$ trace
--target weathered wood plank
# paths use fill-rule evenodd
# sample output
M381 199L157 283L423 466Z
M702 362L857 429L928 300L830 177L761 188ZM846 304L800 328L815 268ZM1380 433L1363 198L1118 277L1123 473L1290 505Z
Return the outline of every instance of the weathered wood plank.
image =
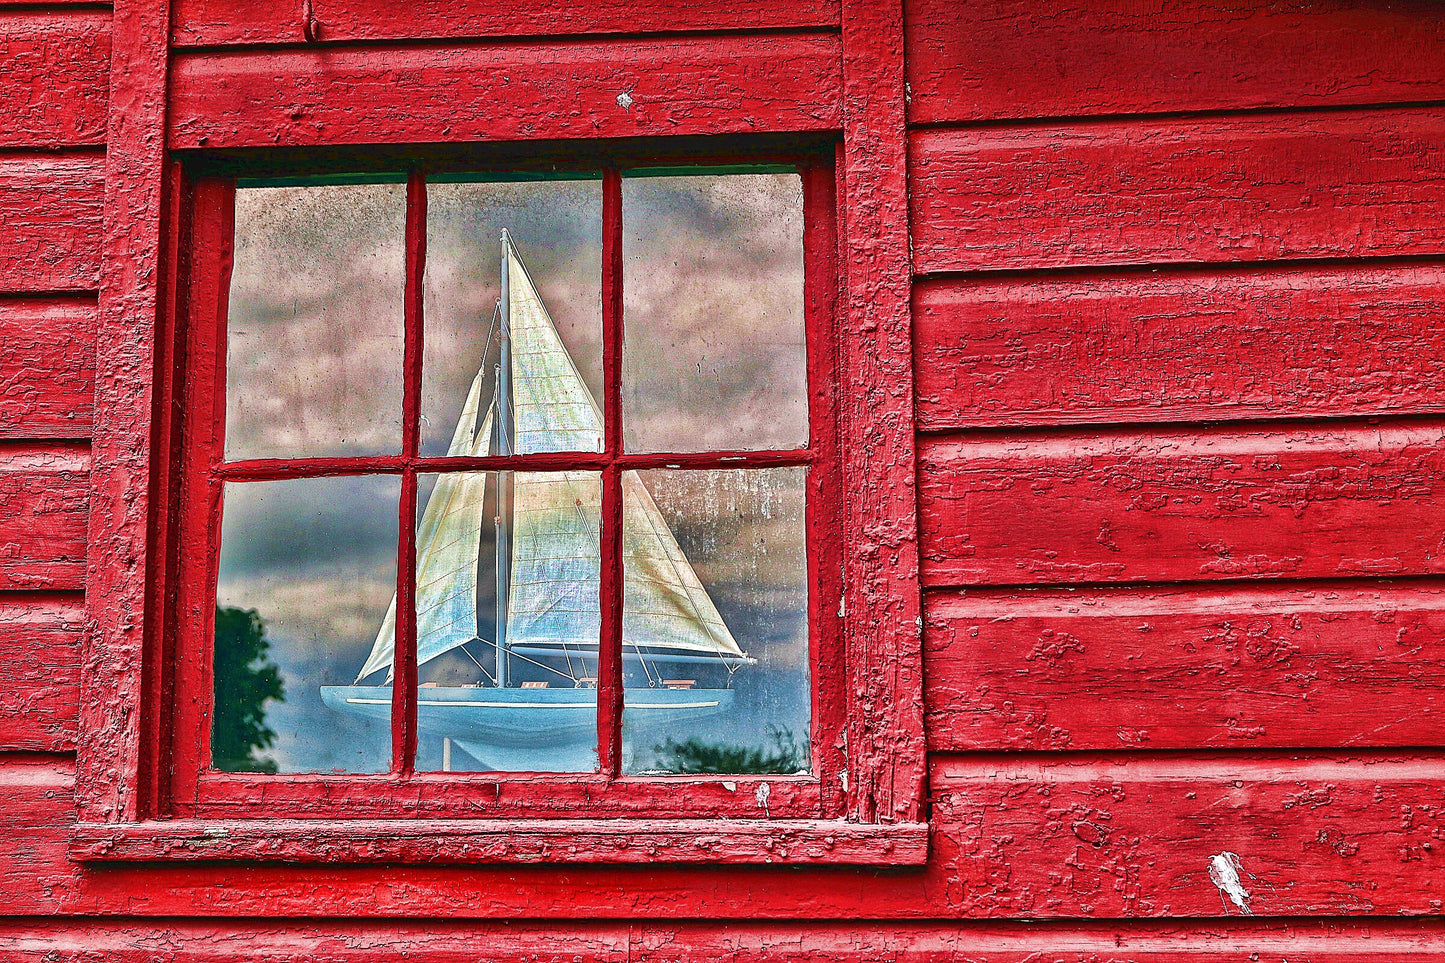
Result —
M957 921L772 924L646 923L471 923L391 921L238 922L218 927L214 921L60 920L0 921L0 950L10 959L45 960L49 963L90 963L98 958L119 963L152 963L158 957L174 963L297 959L335 961L374 961L379 950L428 963L470 963L484 945L486 958L504 963L570 963L577 960L657 962L705 959L725 963L801 960L859 963L884 959L908 963L1039 963L1043 961L1212 963L1219 961L1346 963L1383 960L1416 963L1445 959L1439 923L1412 920L1285 922L1261 920L1196 921L1187 926L1141 922L1120 924L1090 922L1007 924Z
M181 55L174 61L168 141L176 148L537 139L569 137L611 137L825 130L839 127L840 53L836 34L787 34L581 43L302 50L243 54L215 53Z
M115 0L104 194L104 218L99 230L103 272L98 299L95 409L85 558L88 629L82 643L75 804L78 818L91 821L133 820L151 812L160 778L142 779L141 768L156 776L165 768L161 717L168 717L170 699L157 671L142 676L144 640L160 640L169 627L156 624L147 600L165 593L165 539L150 526L168 517L163 509L174 452L161 430L172 416L155 412L156 390L170 403L175 357L164 348L178 321L178 256L165 257L166 241L179 246L182 229L177 210L183 195L178 168L167 165L164 134L169 70L169 4ZM160 658L170 647L160 642L151 657Z
M0 149L27 149L103 145L108 85L109 15L97 12L13 12L0 9L0 115L6 119L0 127Z
M911 206L916 270L920 273L1121 264L1438 254L1445 250L1445 169L1435 161L1445 148L1445 109L1425 108L1346 113L1265 115L1209 120L1182 119L916 132L911 136Z
M920 509L925 585L959 585L1298 578L1445 573L1445 428L1383 424L1270 430L1195 429L1146 434L1121 432L934 439L920 447Z
M512 38L575 35L670 33L736 30L835 28L839 25L839 0L702 0L682 6L660 0L590 0L586 3L558 4L536 0L500 4L466 0L318 0L313 4L314 20L313 36L322 43L424 39ZM173 9L172 44L181 47L245 44L299 44L307 41L299 9L259 0L179 0Z
M930 749L937 750L1110 750L1127 749L1401 747L1445 744L1445 586L1435 583L1362 588L1348 583L1321 583L1307 587L1018 592L981 590L932 594L926 605L925 642Z
M322 877L303 867L190 863L85 868L64 859L73 809L69 763L56 757L0 757L0 805L11 831L0 836L0 892L9 914L94 914L148 916L395 918L384 930L410 925L436 933L451 927L437 918L549 921L564 933L580 919L650 920L665 933L672 920L751 920L772 932L795 924L821 932L824 920L855 921L862 905L886 932L908 933L907 920L999 919L1010 916L1191 917L1166 931L1182 939L1201 931L1198 918L1239 912L1209 876L1214 856L1235 853L1247 905L1258 915L1439 913L1440 833L1445 830L1445 756L1417 753L1401 757L1294 758L1239 754L1209 758L935 757L932 773L934 832L930 863L920 871L782 870L775 867L684 868L664 863L631 867L443 867L431 865L332 868ZM1386 941L1377 959L1394 959L1387 950L1407 951L1411 943ZM302 935L310 924L287 924L286 933ZM202 921L228 931L251 925ZM1024 945L1008 941L998 951L1023 951Z
M1440 914L1445 870L1445 784L1440 777L1445 757L1430 755L1312 759L1259 757L1104 759L1074 757L942 759L932 772L935 809L950 828L937 844L957 871L948 899L963 916L1199 917L1250 914L1265 916Z
M0 299L0 439L49 438L85 438L90 432L94 391L94 341L96 304L90 297L58 298Z
M844 137L837 161L842 173L840 324L834 329L851 333L837 345L836 395L823 395L824 402L840 401L837 467L843 490L834 520L842 521L835 548L818 547L822 565L842 572L843 583L838 615L847 636L844 685L855 695L844 735L850 751L846 785L852 814L865 821L912 821L921 818L926 794L926 739L922 715L921 599L919 589L915 432L913 424L909 239L902 0L845 0L842 38L844 89Z
M75 826L68 851L73 859L132 862L237 860L247 863L344 864L410 863L483 864L555 863L616 864L663 861L678 865L771 864L883 865L893 867L924 864L927 851L927 825L919 823L881 825L829 820L638 819L625 821L581 818L569 820L359 820L340 823L312 819L284 820L202 821L165 819L131 825L83 824Z
M87 523L89 454L83 446L76 445L0 443L0 532L0 590L78 590L84 586Z
M0 594L0 664L5 667L0 683L0 751L62 752L75 749L79 649L83 618L83 602L80 596L15 594Z
M1438 412L1445 409L1445 266L1363 267L1206 273L1089 275L1039 279L939 279L914 288L918 426L930 430L982 427Z
M99 231L102 201L103 154L58 155L0 155L0 223L6 226L0 233L0 292L40 292L96 289L99 273Z
M910 122L925 123L1146 112L1360 104L1433 100L1445 97L1445 13L1430 4L1385 5L1339 0L1237 4L1221 0L1166 0L1148 5L1115 0L1077 0L1041 8L1024 0L989 0L962 4L944 0L909 0L907 7Z

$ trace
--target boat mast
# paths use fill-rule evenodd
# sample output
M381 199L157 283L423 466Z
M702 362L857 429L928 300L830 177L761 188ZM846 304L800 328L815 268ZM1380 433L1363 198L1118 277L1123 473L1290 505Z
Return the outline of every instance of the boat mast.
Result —
M498 471L496 475L495 561L496 589L495 625L496 685L500 688L507 688L509 678L507 629L509 602L513 500L512 495L512 478L508 472ZM508 231L504 228L501 233L502 265L499 336L500 358L497 374L497 397L493 455L511 455L515 453L515 431L513 421L513 396L510 327L510 275L511 247Z

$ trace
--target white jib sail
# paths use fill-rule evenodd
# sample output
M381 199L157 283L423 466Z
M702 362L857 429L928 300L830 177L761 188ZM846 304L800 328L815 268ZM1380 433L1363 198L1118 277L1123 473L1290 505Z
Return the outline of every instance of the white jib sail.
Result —
M596 646L600 632L600 472L515 472L513 489L512 548L506 644ZM742 657L741 651L635 471L623 473L624 644ZM507 244L515 453L603 450L601 412L575 366L521 260ZM487 472L442 473L426 505L417 536L418 664L479 637L476 613L476 583ZM477 372L447 455L486 455L494 412L489 408L480 431L475 430L484 376ZM392 664L395 641L395 597L357 680Z
M426 504L417 533L417 570L416 593L418 665L477 637L477 574L486 474L481 472L441 473ZM480 371L472 384L447 453L449 457L484 454L492 418L490 408L479 432L475 431L483 379ZM394 655L397 599L394 595L368 658L356 680L387 667L389 683Z

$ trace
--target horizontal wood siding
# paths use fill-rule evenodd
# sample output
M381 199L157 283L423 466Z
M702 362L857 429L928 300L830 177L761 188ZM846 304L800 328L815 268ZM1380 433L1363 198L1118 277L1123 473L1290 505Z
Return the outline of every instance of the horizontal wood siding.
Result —
M1445 148L1445 108L1421 108L1340 113L1284 114L1229 118L1112 121L1006 128L938 129L911 135L911 212L916 271L925 273L1108 265L1445 254L1445 168L1438 160Z
M703 39L418 47L182 54L174 62L168 136L173 147L255 147L277 145L398 143L752 133L759 129L810 131L836 129L839 124L840 48L836 34L785 34Z
M591 0L585 3L558 4L547 0L520 0L506 4L470 0L318 0L313 4L314 36L322 43L427 39L431 40L689 32L694 31L835 28L839 25L839 0L700 0L683 5L657 0ZM249 44L300 44L307 41L299 8L261 0L180 0L172 7L172 41L179 47Z
M41 292L95 290L99 277L99 235L102 199L103 153L85 153L72 155L0 154L0 249L0 294L16 292Z
M88 498L89 451L82 445L0 443L0 519L4 519L4 527L0 529L0 590L76 591L84 587Z
M94 341L96 302L90 296L55 298L0 298L0 439L49 438L89 438L94 392Z
M1445 757L1437 753L1395 756L1334 754L1327 758L1242 755L1215 757L944 759L933 771L937 810L951 827L938 854L958 870L948 900L963 916L1099 916L1106 917L1270 915L1439 915L1442 903L1439 880L1445 871L1445 785L1440 778Z
M246 917L289 920L280 928L301 940L318 932L322 919L387 918L404 924L431 919L547 920L562 948L595 925L581 920L634 920L638 926L688 920L753 921L775 931L855 921L862 905L885 931L904 933L930 919L1215 917L1243 915L1209 876L1215 857L1234 854L1247 905L1256 916L1439 914L1445 755L1418 753L1321 756L1253 754L1110 757L935 756L931 775L934 835L930 864L915 872L795 871L773 867L688 869L659 864L630 867L491 867L395 866L332 868L186 863L82 869L64 856L73 812L70 762L54 756L0 756L0 802L11 819L0 842L0 896L12 914L211 917L219 934L246 928ZM696 947L686 941L674 947L680 959L696 959ZM1181 937L1200 930L1193 921L1171 927Z
M930 595L925 625L929 746L936 751L1197 749L1402 747L1445 744L1445 582L1368 585L1347 582L1286 586L947 592Z
M931 439L920 446L920 524L924 583L929 586L1408 576L1445 573L1445 428L1425 423L1241 430L1184 427L1151 433L1117 430L1093 433Z
M1335 268L1270 268L1164 273L1109 273L1004 279L941 279L918 284L914 297L918 427L929 431L981 427L1369 415L1445 411L1445 266L1383 266L1363 265Z
M70 751L75 748L79 647L84 602L80 595L0 594L0 666L5 667L0 683L0 751L24 750L46 752Z
M42 959L52 963L89 963L99 957L118 963L236 963L255 960L373 961L382 950L439 963L469 963L477 959L477 946L486 946L486 959L506 963L571 963L576 960L672 963L701 959L729 963L798 960L863 963L884 959L901 963L1039 963L1043 960L1096 963L1220 963L1247 960L1257 963L1424 963L1445 958L1439 923L1416 921L1331 922L1202 921L1188 928L1145 923L1131 925L1076 923L980 924L966 921L775 924L575 923L564 931L544 924L328 921L301 928L268 921L238 922L220 930L205 921L53 920L0 927L0 950L14 959Z
M1027 0L906 0L911 122L925 124L998 119L1383 103L1445 99L1445 12L1428 2L1399 5L1336 0L1300 3L1277 0L1246 4L1217 0L1164 0L1146 4L1109 0L1077 0L1042 7Z
M0 150L103 145L109 71L109 14L93 11L41 12L33 8L11 12L0 6L0 118Z

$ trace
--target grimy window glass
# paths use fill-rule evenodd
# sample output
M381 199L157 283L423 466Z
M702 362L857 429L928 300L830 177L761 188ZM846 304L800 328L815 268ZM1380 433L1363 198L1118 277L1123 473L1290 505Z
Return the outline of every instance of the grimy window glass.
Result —
M413 175L370 183L237 184L235 250L224 330L224 443L211 468L219 505L210 768L253 773L547 772L608 775L788 774L812 772L813 678L810 643L810 472L815 471L805 314L803 184L796 169L585 170L556 176Z

